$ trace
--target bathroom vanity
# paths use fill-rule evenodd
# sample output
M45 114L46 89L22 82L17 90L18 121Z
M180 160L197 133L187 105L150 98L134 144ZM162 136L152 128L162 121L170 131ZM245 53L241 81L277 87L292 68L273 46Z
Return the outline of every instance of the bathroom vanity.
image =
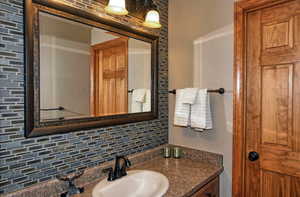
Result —
M179 159L167 158L163 158L160 154L162 146L142 154L138 154L139 156L128 157L135 163L129 170L149 170L161 173L167 177L169 181L169 188L167 192L164 196L167 197L219 197L219 175L223 172L222 159L221 155L200 151L183 147L183 157ZM92 191L95 186L102 178L86 186L84 193L76 196L77 197L92 197Z
M190 196L195 197L219 197L219 180L218 176L223 170L222 166L203 161L196 160L190 158L172 159L174 158L166 159L161 157L157 157L149 160L147 160L135 166L130 170L149 170L161 173L167 177L169 181L169 188L167 192L164 196L167 197L186 197ZM101 179L100 179L95 182L88 185L85 189L86 189L85 193L75 196L78 197L92 197L92 191L95 186Z
M165 145L159 147L140 153L127 156L132 163L132 167L128 169L128 172L135 170L148 170L160 173L165 176L166 176L169 182L169 187L164 197L219 197L219 175L223 172L222 155L182 147L183 156L179 159L169 158L162 158L162 150ZM58 180L54 180L39 184L38 184L20 191L6 195L5 197L57 197L66 191L68 187L66 183ZM103 169L113 166L114 161L102 163L104 164L91 168L85 170L83 176L76 180L76 186L83 187L85 191L81 194L76 195L73 197L92 197L92 193L95 186L101 181L107 179L107 174L103 173Z

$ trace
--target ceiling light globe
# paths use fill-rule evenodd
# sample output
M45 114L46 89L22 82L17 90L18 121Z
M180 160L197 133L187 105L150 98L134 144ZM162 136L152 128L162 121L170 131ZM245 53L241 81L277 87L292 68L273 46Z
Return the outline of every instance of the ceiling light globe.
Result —
M109 2L107 6L105 7L105 11L110 14L119 15L127 15L128 13L127 9L126 8L125 0L109 0Z
M159 12L155 10L151 10L149 11L148 11L146 15L145 22L142 24L146 27L153 28L161 28L162 25L160 23L160 19Z

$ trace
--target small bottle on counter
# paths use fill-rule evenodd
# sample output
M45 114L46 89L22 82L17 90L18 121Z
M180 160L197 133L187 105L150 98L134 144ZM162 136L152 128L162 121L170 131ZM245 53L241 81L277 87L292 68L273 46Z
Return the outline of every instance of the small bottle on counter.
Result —
M169 147L164 147L163 154L164 158L170 158L171 156L171 148Z
M181 157L182 156L182 152L181 148L178 147L174 147L173 150L173 158L176 158L177 159Z

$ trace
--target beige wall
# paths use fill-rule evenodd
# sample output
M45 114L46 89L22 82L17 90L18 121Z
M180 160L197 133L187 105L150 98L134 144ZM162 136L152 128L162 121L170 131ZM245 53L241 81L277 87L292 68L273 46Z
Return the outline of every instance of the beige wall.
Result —
M40 49L41 55L41 78L40 82L41 90L41 109L51 108L55 108L59 106L64 106L67 110L63 112L59 111L42 111L41 114L42 119L52 119L60 117L69 117L85 115L89 117L90 101L90 46L119 38L105 32L108 32L105 30L93 28L89 26L73 22L47 14L41 14L40 21L41 19L41 45ZM130 38L128 44L128 89L136 89L140 88L151 89L151 44L140 40ZM128 105L128 109L131 109L131 94L129 94Z
M41 22L40 29L41 33L40 38L40 50L41 56L40 60L41 66L40 65L41 108L55 108L59 106L64 106L67 110L63 112L55 111L48 111L41 114L42 118L51 118L75 116L89 115L90 77L90 35L90 27L81 24L68 21L64 19L45 14L41 14L40 18Z
M108 41L113 40L119 38L119 37L112 35L107 33L108 31L102 29L96 28L92 28L91 33L91 45L94 45L102 43Z
M135 39L130 38L128 44L128 88L129 90L136 89L151 89L151 44L146 42L145 42ZM131 105L132 103L132 93L128 94L128 107L129 113L132 113Z
M134 39L130 38L128 42L128 66L129 64L128 71L128 89L136 89L141 88L150 89L151 87L151 44L149 43Z
M170 95L169 100L169 127L169 142L175 144L213 152L224 154L224 166L225 170L221 177L221 197L231 197L232 147L232 77L233 55L233 6L234 0L190 0L186 1L180 0L171 0L169 6L169 89L175 89L189 87L214 88L224 87L228 92L223 96L211 94L211 102L213 113L214 129L203 133L199 133L189 129L184 129L173 126L174 105L175 99L175 95Z

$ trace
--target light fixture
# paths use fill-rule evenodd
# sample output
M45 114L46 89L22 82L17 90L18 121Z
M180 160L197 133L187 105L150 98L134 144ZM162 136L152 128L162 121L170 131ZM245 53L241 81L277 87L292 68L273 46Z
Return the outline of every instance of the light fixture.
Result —
M110 14L119 15L127 15L128 13L127 9L126 8L125 0L109 0L109 2L107 6L105 7L105 11Z
M145 18L145 22L144 20L143 26L151 28L161 28L162 25L160 23L160 16L157 7L153 2L153 0L145 0L145 4L144 5L146 9L147 7L147 12Z
M138 12L143 11L141 12L146 13L145 20L143 24L143 26L150 28L161 28L160 20L160 16L157 7L153 2L153 0L135 0L137 5L136 10L134 11ZM105 11L110 14L119 15L127 15L128 13L126 6L125 0L109 0L109 4L105 7ZM133 1L135 1L134 0L130 0Z
M145 27L154 28L161 28L162 25L160 23L160 19L159 12L157 10L151 9L153 10L149 10L146 15L145 20L143 24Z

